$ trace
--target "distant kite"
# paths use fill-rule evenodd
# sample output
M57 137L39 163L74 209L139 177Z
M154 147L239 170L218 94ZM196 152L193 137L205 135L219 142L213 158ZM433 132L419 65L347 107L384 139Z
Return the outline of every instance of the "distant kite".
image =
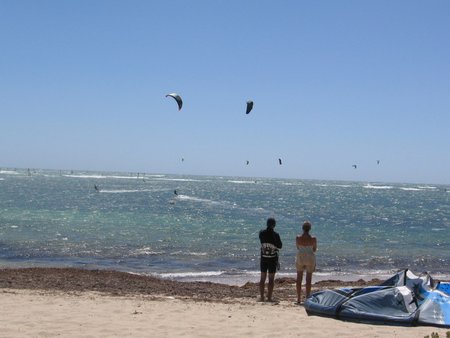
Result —
M380 160L377 160L377 164L379 165L380 164Z
M175 99L178 105L178 110L180 111L182 107L183 103L183 102L181 98L178 94L174 93L169 93L171 94L167 94L166 97L171 97Z
M249 165L249 161L247 159L246 164L247 165Z
M280 157L278 160L280 166L281 164L282 166L282 161Z
M355 164L351 166L355 169L357 169L357 165Z
M247 103L246 110L246 114L249 114L250 112L253 108L253 104L254 104L252 100L248 100Z

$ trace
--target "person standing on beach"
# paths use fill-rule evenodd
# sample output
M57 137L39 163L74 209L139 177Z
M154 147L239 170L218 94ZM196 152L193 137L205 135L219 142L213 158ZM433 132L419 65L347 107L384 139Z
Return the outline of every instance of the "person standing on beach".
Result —
M317 239L309 234L311 229L312 225L309 221L305 221L302 226L303 233L296 236L296 241L297 253L296 260L297 278L296 282L297 298L297 304L301 304L302 281L303 277L303 273L306 269L306 298L308 298L310 294L311 290L312 275L315 270L316 264L316 260L315 253L317 249Z
M261 256L260 265L261 275L259 287L260 291L260 301L265 301L265 282L268 274L268 284L267 301L272 302L272 297L274 286L275 275L278 265L278 252L282 247L282 243L279 234L274 231L276 224L276 220L273 218L267 218L267 227L259 232L259 237L261 245Z

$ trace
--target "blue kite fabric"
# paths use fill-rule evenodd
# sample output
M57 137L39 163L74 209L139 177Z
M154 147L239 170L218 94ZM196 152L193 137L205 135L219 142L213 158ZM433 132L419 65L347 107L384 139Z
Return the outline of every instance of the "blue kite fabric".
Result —
M314 293L305 301L304 305L308 315L315 315L331 317L344 320L368 323L389 324L410 326L425 325L450 328L450 283L440 282L436 283L427 272L418 276L406 269L399 272L380 285L361 288L345 288L319 291Z

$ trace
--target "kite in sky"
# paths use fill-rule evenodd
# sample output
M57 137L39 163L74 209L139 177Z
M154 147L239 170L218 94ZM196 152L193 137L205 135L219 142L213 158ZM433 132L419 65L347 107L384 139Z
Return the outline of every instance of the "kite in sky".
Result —
M171 94L167 94L166 97L172 97L177 102L178 106L178 110L180 111L182 107L183 103L182 99L179 94L173 93L169 93Z
M246 110L246 114L249 114L250 112L253 108L253 101L249 100L247 102Z

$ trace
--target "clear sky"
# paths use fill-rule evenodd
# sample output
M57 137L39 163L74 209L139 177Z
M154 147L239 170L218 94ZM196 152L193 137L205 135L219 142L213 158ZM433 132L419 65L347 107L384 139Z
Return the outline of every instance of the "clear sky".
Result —
M290 178L450 184L450 0L417 1L411 0L336 1L193 0L189 1L0 0L0 167L41 168L72 170L102 170L186 174L279 177ZM164 96L173 92L180 94L185 103L179 112L175 101ZM245 114L246 102L254 100L253 112Z

